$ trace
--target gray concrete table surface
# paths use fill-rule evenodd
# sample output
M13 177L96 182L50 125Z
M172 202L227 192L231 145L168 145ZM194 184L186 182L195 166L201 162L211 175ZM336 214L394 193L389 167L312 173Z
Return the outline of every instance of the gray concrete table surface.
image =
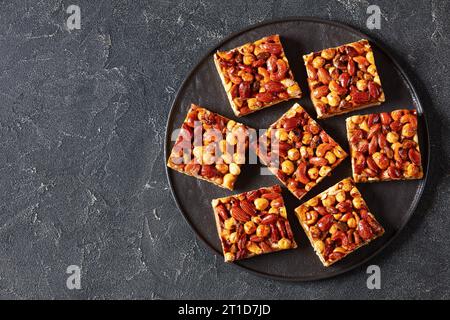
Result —
M450 47L449 24L450 2L446 1L251 1L38 1L15 1L1 1L0 27L0 298L25 299L32 298L93 299L124 298L128 299L263 298L271 299L374 298L449 298L450 196L449 153ZM261 21L288 16L313 16L347 23L381 41L399 61L413 81L425 105L432 138L432 158L429 182L418 209L400 236L370 263L381 266L382 286L381 290L368 290L366 284L368 264L335 278L316 282L290 283L269 280L227 266L198 239L177 210L167 183L163 152L165 125L171 103L183 79L205 52L229 34ZM66 288L66 267L77 264L82 270L80 291ZM377 4L382 10L381 30L367 30L367 6ZM81 7L81 30L68 30L66 9L71 3Z

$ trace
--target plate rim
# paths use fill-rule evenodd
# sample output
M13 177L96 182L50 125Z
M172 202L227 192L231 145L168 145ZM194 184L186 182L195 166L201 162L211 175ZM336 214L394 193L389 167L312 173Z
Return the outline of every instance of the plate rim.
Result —
M279 23L295 21L314 22L341 28L368 40L376 45L378 49L390 59L409 88L413 98L416 102L416 108L422 116L424 125L423 133L426 138L422 143L427 145L425 147L427 155L426 167L424 171L424 177L422 178L406 216L403 220L400 226L392 235L390 239L379 248L365 258L345 269L338 270L322 276L313 276L297 277L281 276L270 274L252 269L242 265L238 262L230 263L232 266L258 276L274 280L286 282L308 282L329 279L348 272L361 266L375 257L396 239L411 219L417 209L418 205L428 181L431 154L430 151L430 138L427 118L424 110L422 101L416 89L405 71L391 53L375 39L354 27L342 22L307 16L293 16L281 18L271 19L256 23L234 32L220 40L219 42L212 46L198 59L179 86L170 107L166 124L164 147L164 165L167 179L172 196L178 209L185 220L198 238L217 256L222 257L222 253L215 249L199 232L196 227L188 218L183 210L177 195L175 194L172 182L167 165L168 151L170 148L170 139L169 126L172 121L174 112L174 107L178 102L181 91L202 63L210 57L217 49L230 40L240 35L263 26Z

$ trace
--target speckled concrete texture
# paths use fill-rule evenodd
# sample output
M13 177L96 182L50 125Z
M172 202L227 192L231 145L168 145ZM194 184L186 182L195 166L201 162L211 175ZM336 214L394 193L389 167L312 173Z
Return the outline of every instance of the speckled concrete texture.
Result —
M0 22L0 298L24 299L31 298L93 299L119 298L174 299L216 298L223 299L265 298L269 299L376 298L449 298L450 220L450 138L448 104L450 99L449 64L450 46L450 2L446 1L280 1L51 1L15 1L1 2ZM189 71L209 48L231 33L258 22L288 16L312 16L344 22L370 35L385 45L407 71L423 100L430 127L432 155L428 185L416 213L398 238L369 264L379 264L382 274L382 290L368 290L366 286L366 265L342 276L324 281L304 283L289 283L267 280L227 266L197 239L177 209L170 192L165 174L163 149L166 118L177 89ZM81 7L81 30L68 31L65 22L68 16L66 9L72 3ZM366 9L371 4L378 4L382 11L381 30L368 30ZM66 269L70 264L82 267L81 290L68 290Z

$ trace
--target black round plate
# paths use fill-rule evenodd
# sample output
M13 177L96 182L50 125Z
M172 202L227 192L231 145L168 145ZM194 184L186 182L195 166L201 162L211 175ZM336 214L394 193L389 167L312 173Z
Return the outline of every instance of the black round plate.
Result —
M212 53L218 50L230 49L245 43L272 34L279 34L295 77L302 89L304 97L279 104L236 120L257 129L266 128L280 117L295 102L299 102L314 119L317 114L312 106L306 81L306 71L303 64L302 55L310 52L351 42L364 38L368 39L372 45L378 69L386 96L386 101L383 105L319 121L320 125L348 151L348 144L346 139L345 122L346 117L358 113L362 114L386 111L402 108L416 108L419 115L419 137L425 173L428 167L429 143L427 126L422 105L411 83L402 69L382 47L365 34L343 24L312 18L290 18L258 24L232 35L210 50L191 72L182 85L173 103L168 120L167 126L165 150L166 160L172 147L171 134L175 128L179 128L191 103L195 103L219 114L235 119L214 65ZM303 202L296 199L284 188L283 193L290 220L299 248L260 256L238 262L234 264L250 271L272 278L297 281L322 279L334 276L350 270L367 261L386 247L405 225L415 210L425 185L426 176L421 180L388 182L357 185L372 212L386 229L386 233L380 238L351 254L339 262L328 268L322 266L294 214L294 209ZM221 248L211 206L211 199L228 196L231 192L208 183L168 169L167 173L170 186L175 200L181 212L199 237L218 254L222 257ZM260 175L261 165L245 165L237 181L234 194L280 183L274 176ZM346 177L351 176L350 158L346 158L332 173L310 192L304 200L308 199Z

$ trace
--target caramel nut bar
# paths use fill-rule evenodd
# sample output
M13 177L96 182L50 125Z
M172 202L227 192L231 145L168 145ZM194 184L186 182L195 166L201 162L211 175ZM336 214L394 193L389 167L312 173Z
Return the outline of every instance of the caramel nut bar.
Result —
M324 266L329 266L339 260L383 234L384 230L371 213L360 193L351 178L347 178L338 183L295 209L296 214L316 253L319 257Z
M366 182L413 179L419 179L423 177L423 169L421 161L421 155L419 147L417 129L417 114L416 110L397 110L390 112L384 112L379 114L357 115L350 117L346 119L347 135L349 141L352 163L353 177L356 182Z
M269 169L299 200L347 157L347 153L318 125L300 105L296 103L281 118L271 125L264 135L260 137L258 146L252 145L263 164L267 165Z
M249 127L226 118L194 104L192 104L182 125L180 132L168 159L167 166L182 173L211 182L221 187L233 190L235 182L241 171L241 166L245 161L245 153L248 147L248 133Z
M252 43L245 44L237 48L222 52L219 51L214 54L214 61L232 108L236 116L243 116L269 106L294 98L301 98L301 90L294 78L280 40L279 35L272 35L263 38Z
M308 76L307 80L310 91L311 99L316 110L318 118L325 118L380 104L385 101L385 97L375 63L373 52L368 41L364 39L359 41L309 54L303 56Z
M218 233L222 245L225 262L230 262L263 254L278 251L295 248L297 247L287 216L286 211L281 193L281 187L277 185L270 187L262 188L240 194L212 200L212 202Z

